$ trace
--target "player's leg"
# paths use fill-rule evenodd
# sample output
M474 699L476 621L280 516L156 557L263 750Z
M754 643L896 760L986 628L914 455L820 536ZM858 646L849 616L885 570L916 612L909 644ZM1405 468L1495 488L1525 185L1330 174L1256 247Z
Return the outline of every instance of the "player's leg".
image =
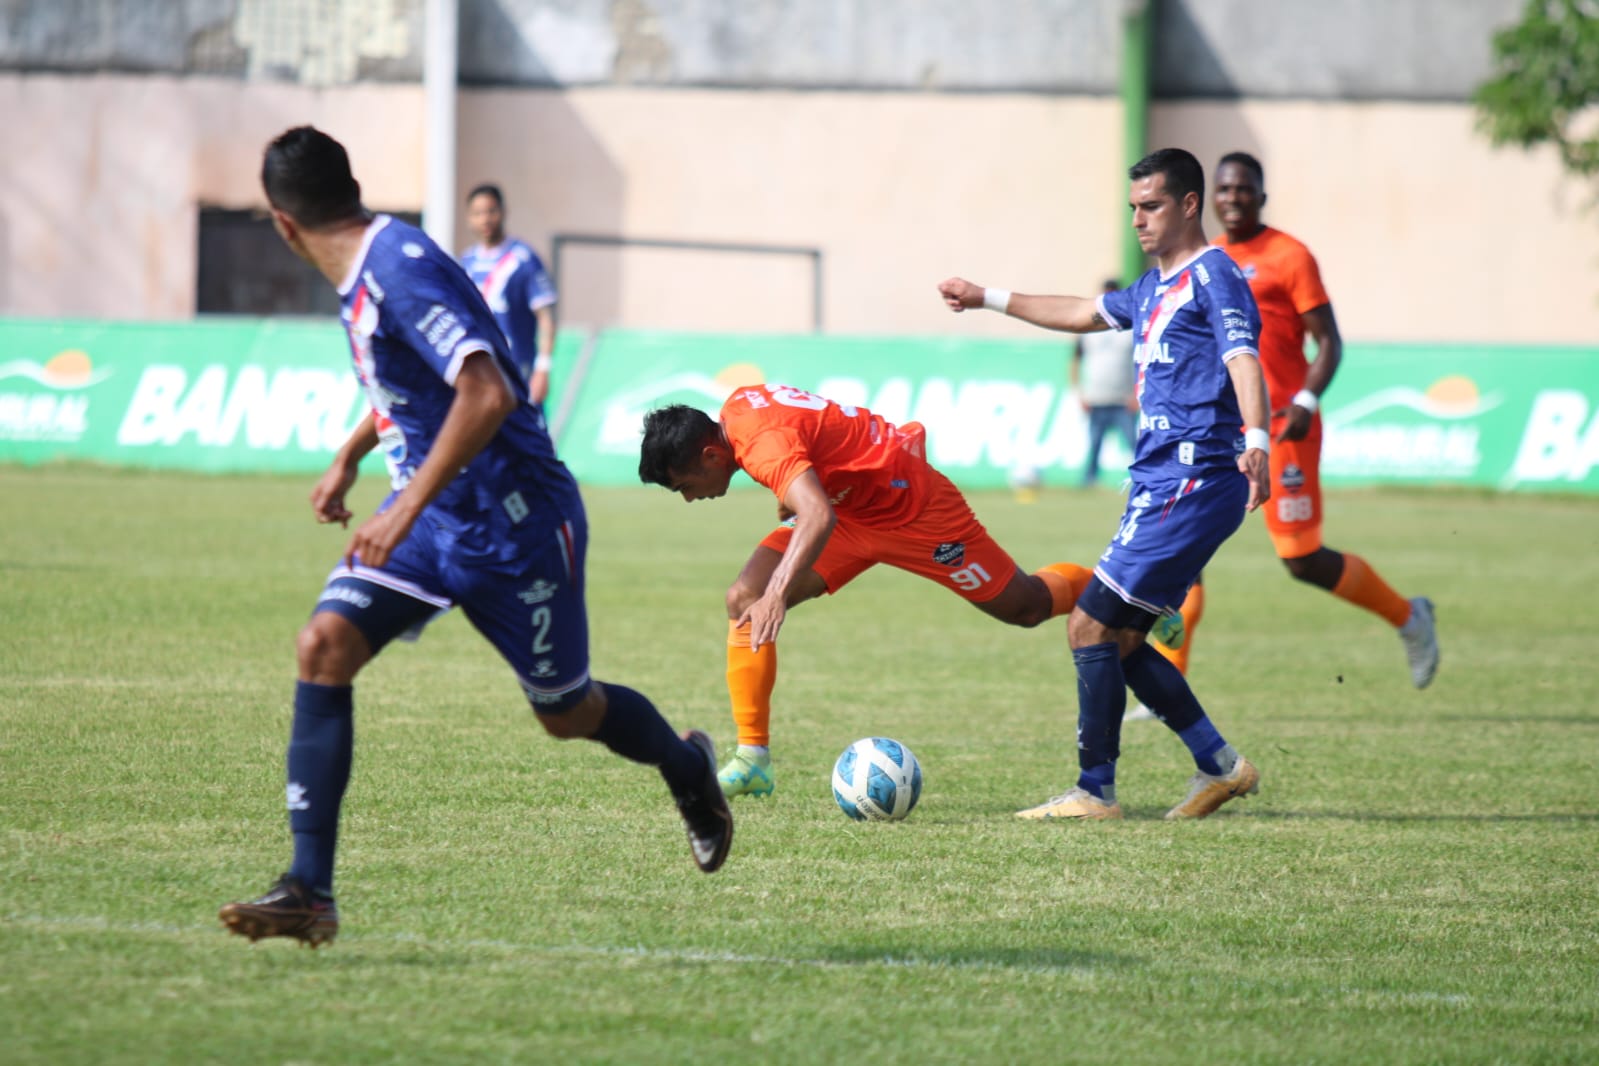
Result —
M219 916L232 932L255 939L273 936L293 937L313 946L334 939L339 925L333 898L334 866L342 801L350 776L353 752L353 680L361 668L394 638L414 631L451 604L432 577L424 554L408 539L383 570L338 568L333 572L297 641L298 676L287 758L287 803L294 850L290 868L271 891L254 900L224 905Z
M684 819L696 865L712 873L725 859L732 835L732 820L720 791L714 785L714 752L703 732L676 733L646 696L626 686L593 680L589 673L589 641L584 596L584 567L587 533L581 514L551 529L531 530L513 569L453 566L447 571L448 587L476 629L490 642L513 669L542 728L557 739L591 739L630 761L656 767L672 792Z
M1319 483L1320 427L1319 419L1303 441L1279 443L1271 454L1272 498L1267 506L1266 525L1276 551L1289 574L1300 582L1331 592L1334 596L1383 618L1400 633L1415 687L1426 687L1435 675L1439 658L1431 601L1423 597L1407 599L1397 592L1360 556L1327 548L1322 541L1322 496Z
M1091 487L1097 484L1100 464L1100 453L1111 422L1105 408L1096 405L1088 407L1088 444L1082 481L1083 487Z
M775 787L770 751L771 702L778 673L777 642L771 642L754 651L750 646L751 627L748 622L739 623L745 611L766 591L771 575L781 561L792 535L792 527L785 524L772 532L759 544L726 594L728 629L726 652L726 676L731 710L737 733L737 749L718 774L725 794L761 796L770 795ZM851 526L839 522L813 569L800 573L790 585L787 601L789 608L843 586L871 564L854 551Z

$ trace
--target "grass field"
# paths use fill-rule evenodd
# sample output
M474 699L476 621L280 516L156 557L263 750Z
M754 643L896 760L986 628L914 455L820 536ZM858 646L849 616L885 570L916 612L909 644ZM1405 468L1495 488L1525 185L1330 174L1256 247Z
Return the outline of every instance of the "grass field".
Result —
M1192 681L1215 721L1264 772L1262 793L1198 824L1160 821L1192 770L1184 748L1156 722L1127 723L1118 780L1127 821L1093 826L1022 823L1011 816L1074 780L1075 686L1061 622L1029 632L1004 628L925 582L884 570L788 618L774 725L779 789L768 801L739 800L733 857L715 877L696 872L660 779L589 744L560 744L539 731L508 672L459 616L384 654L358 684L356 764L340 853L341 938L321 951L227 937L214 918L219 903L264 890L288 862L281 782L296 631L344 537L309 521L309 479L226 478L0 467L0 1059L9 1064L163 1062L1577 1063L1599 1061L1599 695L1594 669L1599 503L1571 499L1343 492L1329 501L1329 542L1361 553L1402 590L1435 598L1445 657L1432 689L1412 691L1397 638L1378 620L1286 579L1254 519L1213 562ZM754 491L690 508L662 490L593 491L590 596L596 675L648 691L678 728L699 726L732 743L722 678L723 590L773 516L770 497ZM1028 507L996 493L973 497L990 528L1024 564L1092 559L1114 528L1116 496L1055 491ZM921 757L928 783L906 823L859 826L837 812L826 779L845 743L870 733L899 737Z

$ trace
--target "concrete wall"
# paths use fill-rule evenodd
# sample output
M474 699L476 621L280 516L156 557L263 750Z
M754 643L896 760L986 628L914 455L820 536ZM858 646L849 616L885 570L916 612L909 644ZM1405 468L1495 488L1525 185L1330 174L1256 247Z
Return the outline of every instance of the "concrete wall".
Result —
M460 73L465 84L534 87L624 86L1075 93L1104 94L1117 90L1121 14L1131 0L757 0L460 0ZM1524 0L1151 0L1156 91L1166 97L1463 100L1488 72L1490 34L1516 18ZM361 81L414 81L420 79L424 0L11 0L0 6L0 70L213 74L326 86Z
M935 301L932 285L952 272L1022 291L1085 291L1115 266L1125 214L1118 102L1108 98L999 94L751 92L603 88L571 91L473 90L461 96L459 187L494 179L506 188L512 228L547 252L556 233L813 246L823 253L825 330L873 334L964 332L1022 336L1026 328L988 315L952 320ZM1234 147L1254 151L1268 167L1269 220L1303 237L1318 254L1346 334L1366 339L1591 342L1599 333L1599 246L1581 188L1565 180L1551 153L1494 152L1473 132L1470 108L1459 104L1187 101L1155 106L1154 140L1185 145L1208 161ZM416 210L422 202L422 102L418 86L365 84L337 90L200 78L0 76L0 112L21 151L0 156L0 312L25 315L184 318L194 309L197 205L257 206L259 153L286 126L311 121L345 140L372 207ZM813 293L808 260L676 251L573 248L563 258L563 322L694 329L807 330Z

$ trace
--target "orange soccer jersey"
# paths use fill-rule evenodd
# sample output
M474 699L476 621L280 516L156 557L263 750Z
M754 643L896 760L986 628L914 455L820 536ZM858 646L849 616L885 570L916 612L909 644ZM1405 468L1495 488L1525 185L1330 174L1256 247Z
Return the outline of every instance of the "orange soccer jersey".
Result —
M929 468L922 453L920 426L899 428L865 409L840 405L799 389L772 383L737 388L720 409L721 421L739 467L782 500L794 478L808 469L814 470L839 518L878 528L894 528L914 518L927 489Z
M1242 270L1256 299L1262 322L1259 351L1272 411L1286 407L1305 382L1309 366L1304 353L1305 330L1301 315L1330 302L1321 279L1315 258L1304 244L1280 230L1267 226L1249 240L1233 243L1223 241L1220 245Z

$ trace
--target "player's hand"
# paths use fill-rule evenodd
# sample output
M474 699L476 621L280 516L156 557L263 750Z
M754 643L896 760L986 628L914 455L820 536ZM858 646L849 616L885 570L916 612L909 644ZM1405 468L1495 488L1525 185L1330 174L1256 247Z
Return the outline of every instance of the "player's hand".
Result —
M1246 513L1257 509L1268 501L1271 493L1269 459L1267 453L1258 448L1245 449L1238 459L1238 468L1249 479L1250 491L1246 506Z
M322 476L312 490L310 500L314 515L319 523L326 524L337 522L348 529L348 521L353 515L345 505L346 495L357 479L358 467L340 461L334 463Z
M959 277L945 280L938 285L938 290L949 309L957 313L967 309L979 308L983 306L984 288Z
M774 643L786 615L786 605L782 596L763 595L746 609L737 622L737 626L750 624L750 645L752 652L769 643Z
M406 539L415 521L399 507L395 506L368 519L360 525L352 536L345 550L344 559L347 566L353 568L358 557L365 566L380 567L386 564L395 548Z
M1302 441L1308 434L1312 421L1312 413L1297 405L1291 404L1273 412L1274 418L1286 419L1281 433L1275 438L1277 442Z

